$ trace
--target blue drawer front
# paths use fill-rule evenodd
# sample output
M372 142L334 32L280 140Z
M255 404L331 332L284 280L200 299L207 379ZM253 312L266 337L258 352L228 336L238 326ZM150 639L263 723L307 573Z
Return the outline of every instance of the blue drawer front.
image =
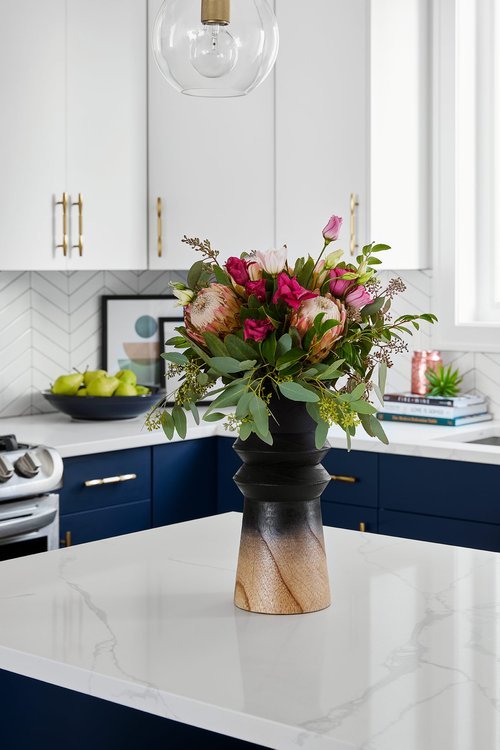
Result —
M75 545L130 533L147 529L151 527L151 503L149 499L140 502L65 515L60 518L60 539L64 540L67 532L71 532L71 544Z
M217 512L222 513L232 511L243 512L243 496L233 481L234 476L242 464L241 460L232 447L235 441L235 437L229 438L224 438L220 437L218 441L217 449L218 477Z
M217 450L215 439L190 440L153 447L153 526L160 526L194 519L215 514L217 510L216 495Z
M379 533L388 535L474 548L500 552L500 525L473 522L385 510L379 510Z
M64 459L63 489L61 493L60 506L61 515L143 500L151 498L151 453L149 448L140 448ZM126 475L135 473L136 479L114 483L85 487L86 481Z
M333 479L321 497L324 502L335 502L376 508L378 503L378 455L374 453L336 449L331 449L323 461L323 465L332 476L338 477L338 479ZM353 482L343 481L343 478L356 480Z
M377 509L351 505L344 505L336 503L322 503L322 515L324 525L348 529L361 530L361 524L364 524L364 530L368 532L377 532L378 528L377 515Z
M401 511L488 523L500 524L500 466L434 459L380 455L380 507Z

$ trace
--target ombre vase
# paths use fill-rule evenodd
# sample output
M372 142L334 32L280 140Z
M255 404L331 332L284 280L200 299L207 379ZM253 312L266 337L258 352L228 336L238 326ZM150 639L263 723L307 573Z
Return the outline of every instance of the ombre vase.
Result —
M308 414L304 404L274 397L269 407L276 420L270 417L270 431L273 436L273 445L269 446L253 434L245 441L237 439L233 447L244 463L233 478L244 497L244 509L234 599L236 607L252 612L270 614L300 614L318 611L328 607L331 601L323 532L320 498L331 477L320 463L330 448L328 443L319 451L315 446L315 423Z

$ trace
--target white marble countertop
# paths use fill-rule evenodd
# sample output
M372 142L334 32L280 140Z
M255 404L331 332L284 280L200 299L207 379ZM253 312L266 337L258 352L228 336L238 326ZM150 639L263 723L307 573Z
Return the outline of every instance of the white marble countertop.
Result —
M232 513L0 563L0 668L155 714L280 750L498 750L500 743L500 554L328 528L324 528L334 604L326 611L302 616L260 616L235 609L232 600L241 515Z
M167 443L167 439L162 431L148 432L144 426L144 417L131 420L92 422L74 421L61 413L0 419L0 435L15 433L20 441L48 445L58 449L63 458ZM448 427L391 423L383 423L390 442L387 447L376 439L368 437L360 427L351 444L354 450L466 461L500 465L500 447L463 443L462 439L474 439L500 434L500 420L461 427ZM218 435L231 436L220 423L201 423L198 427L190 417L187 439L196 439ZM328 438L333 448L346 448L345 436L341 428L332 428Z

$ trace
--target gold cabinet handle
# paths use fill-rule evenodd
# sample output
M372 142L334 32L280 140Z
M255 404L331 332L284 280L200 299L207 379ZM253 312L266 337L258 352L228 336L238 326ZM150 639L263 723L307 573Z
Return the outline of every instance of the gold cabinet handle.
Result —
M61 201L57 201L55 205L62 205L62 227L63 235L62 244L56 245L56 248L62 248L64 257L67 257L68 243L67 225L68 213L68 196L66 192L63 192Z
M359 201L357 193L351 193L350 198L350 252L351 256L355 256L358 249L358 245L356 239L356 210L359 205Z
M360 522L359 525L359 531L362 532L366 532L366 526L365 522Z
M69 547L72 546L72 532L70 531L66 531L65 534L65 538L60 540L60 545L65 547Z
M79 256L82 257L83 255L83 201L82 194L79 192L77 201L71 203L71 206L78 206L78 244L72 246L72 248L78 248Z
M347 483L355 483L359 481L356 477L341 475L335 475L331 474L329 478L333 481L337 481Z
M132 474L127 474L95 479L85 481L84 484L85 487L91 487L103 485L119 483L133 480L137 479L137 475L134 473L130 473Z
M162 221L162 197L157 197L157 253L159 258L161 258L163 254L163 243L162 238L163 234Z

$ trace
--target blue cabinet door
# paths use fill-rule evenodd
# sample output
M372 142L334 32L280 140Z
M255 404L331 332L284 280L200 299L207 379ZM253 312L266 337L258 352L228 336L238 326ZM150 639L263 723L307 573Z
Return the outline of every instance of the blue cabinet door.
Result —
M378 531L377 509L348 504L344 505L338 503L322 502L322 511L323 523L326 525L341 528L366 531L374 533Z
M64 515L60 517L60 529L61 545L66 546L75 545L130 533L147 529L151 527L151 500L144 500L139 502L131 503Z
M408 513L380 509L379 514L379 533L394 536L453 545L500 552L500 525Z
M330 502L376 508L378 503L378 454L361 451L349 451L342 449L331 449L323 461L323 465L330 474L332 480L324 492L322 498L323 502Z
M217 512L222 513L232 511L243 512L243 496L233 480L234 476L242 464L241 460L232 448L235 441L235 437L227 438L223 437L219 437L217 447Z
M165 444L153 447L153 526L161 526L213 515L217 512L216 492L217 480L217 449L216 438L205 438Z

